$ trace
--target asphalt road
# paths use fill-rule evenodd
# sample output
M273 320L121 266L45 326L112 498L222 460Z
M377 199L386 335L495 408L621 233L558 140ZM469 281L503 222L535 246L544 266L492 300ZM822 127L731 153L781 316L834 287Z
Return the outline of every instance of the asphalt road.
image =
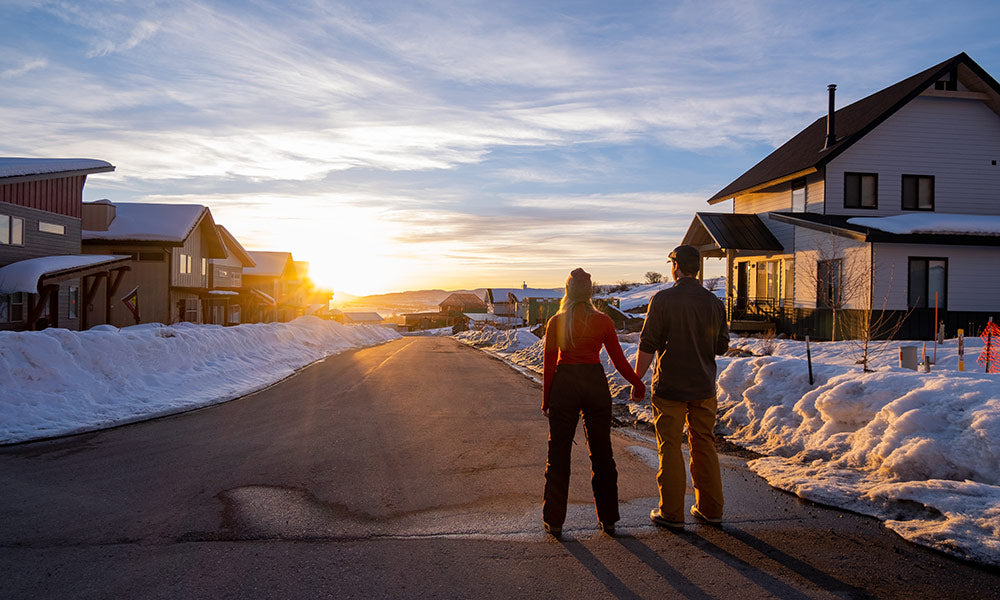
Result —
M871 519L811 505L771 488L747 471L740 457L724 457L727 521L720 530L690 522L682 534L650 526L647 513L655 504L654 470L646 463L655 446L647 439L621 430L615 436L623 519L616 538L599 533L593 511L585 439L578 430L566 536L559 542L541 533L540 504L547 424L538 411L540 386L498 361L448 338L408 338L323 360L266 390L223 405L97 433L0 448L0 598L512 598L892 598L1000 598L1000 574L907 543Z

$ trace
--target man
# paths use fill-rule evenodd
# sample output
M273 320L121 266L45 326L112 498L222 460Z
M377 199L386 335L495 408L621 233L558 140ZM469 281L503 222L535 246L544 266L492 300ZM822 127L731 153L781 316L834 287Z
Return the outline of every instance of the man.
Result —
M681 447L684 422L688 423L691 476L695 491L695 502L690 511L698 520L715 525L721 524L723 511L723 496L719 463L715 448L714 429L717 409L715 356L728 350L729 334L724 305L714 294L703 287L697 277L701 267L701 253L692 246L680 245L669 254L675 285L654 295L650 302L641 335L635 370L641 379L658 353L652 383L652 404L659 459L657 478L660 498L658 507L649 514L654 524L674 529L684 528L686 477ZM633 401L641 400L640 391L633 388Z

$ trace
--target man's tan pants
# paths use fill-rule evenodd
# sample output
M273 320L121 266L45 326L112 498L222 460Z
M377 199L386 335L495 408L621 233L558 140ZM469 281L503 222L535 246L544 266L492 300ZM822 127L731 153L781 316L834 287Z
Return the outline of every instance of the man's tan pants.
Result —
M685 419L688 425L691 477L695 491L695 505L702 514L709 518L722 518L724 504L719 463L715 447L714 427L716 419L717 401L715 397L689 402L673 401L653 395L651 400L659 455L659 468L657 476L660 498L659 508L661 516L669 521L680 522L685 520L686 473L681 448Z

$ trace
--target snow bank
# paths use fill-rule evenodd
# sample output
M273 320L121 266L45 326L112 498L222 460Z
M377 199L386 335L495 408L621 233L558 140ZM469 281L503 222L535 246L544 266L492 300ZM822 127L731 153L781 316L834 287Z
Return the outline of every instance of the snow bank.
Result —
M974 371L959 372L956 340L937 348L937 360L928 374L898 368L899 345L924 345L917 342L894 342L873 361L875 372L864 374L856 364L856 345L849 342L812 344L815 384L809 384L804 342L734 339L732 346L769 350L772 355L720 360L719 380L720 422L729 440L769 456L748 463L751 469L775 486L820 503L837 506L885 520L886 526L908 539L957 556L1000 566L1000 378L983 373L974 360L983 347L979 339L966 340L965 367Z
M183 323L171 326L152 324L120 329L105 325L81 333L58 328L35 332L0 331L0 443L10 443L98 429L197 408L233 399L277 382L307 364L345 350L378 344L399 337L393 330L374 326L347 326L313 317L302 317L289 323L247 324L229 328Z
M734 337L730 346L756 354L745 358L719 358L718 394L720 411L719 426L729 440L767 456L749 463L749 467L772 485L817 502L877 517L904 538L954 555L992 565L1000 565L1000 377L984 374L975 361L984 344L977 338L966 339L965 372L959 372L956 339L937 347L927 343L926 354L936 358L930 374L898 368L899 346L924 346L924 342L891 342L870 358L871 373L864 373L857 363L859 348L855 342L812 343L814 383L810 386L804 341ZM616 402L626 404L636 420L652 422L650 405L629 403L629 387L602 351L601 357ZM530 345L499 353L506 360L541 373L544 342L540 340ZM508 347L497 334L483 332L476 342L482 347ZM633 365L637 348L636 335L621 335L622 348Z

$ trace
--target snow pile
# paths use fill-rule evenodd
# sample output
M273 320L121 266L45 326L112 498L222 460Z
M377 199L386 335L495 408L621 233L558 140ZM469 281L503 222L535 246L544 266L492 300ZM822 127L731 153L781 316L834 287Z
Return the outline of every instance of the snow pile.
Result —
M1000 216L989 215L952 214L931 213L929 214L907 214L882 217L855 217L848 219L848 223L896 234L920 234L918 233L1000 236Z
M721 422L729 440L769 456L750 462L749 467L773 485L808 499L885 519L886 525L907 539L965 558L1000 566L1000 380L976 367L975 358L983 348L981 340L971 339L966 345L966 372L957 371L958 357L955 339L936 349L937 359L929 374L896 368L899 345L924 345L912 342L894 343L873 361L875 373L863 373L856 364L856 345L849 342L812 344L815 384L809 385L804 342L734 340L733 346L753 347L768 346L772 356L720 360L721 371L718 382Z
M105 325L81 332L58 329L30 332L0 332L0 443L10 443L93 430L183 411L237 398L281 380L307 364L345 350L378 344L399 337L395 331L377 326L347 326L313 317L302 317L289 323L247 324L229 328L183 323L171 326L148 324L119 329Z
M471 330L458 333L454 337L460 341L469 345L502 355L508 355L531 346L542 341L529 330L524 328L516 329L500 330L491 326L487 326L478 331Z
M957 556L1000 566L1000 377L984 374L975 361L984 344L978 338L966 339L965 372L959 372L956 339L937 347L926 343L926 354L935 358L930 374L898 368L899 346L912 345L923 355L924 342L892 342L870 358L871 373L864 373L857 363L860 348L855 341L812 343L814 384L810 385L804 341L734 337L730 346L750 352L755 356L718 359L719 426L729 440L768 456L750 462L749 467L773 485L810 500L881 518L887 526L905 538ZM629 403L629 387L602 350L601 356L616 403L627 404L636 420L652 422L651 405ZM540 340L530 346L500 355L508 361L541 373L544 343ZM619 337L630 363L634 365L638 337L630 333ZM644 378L649 386L652 368Z

